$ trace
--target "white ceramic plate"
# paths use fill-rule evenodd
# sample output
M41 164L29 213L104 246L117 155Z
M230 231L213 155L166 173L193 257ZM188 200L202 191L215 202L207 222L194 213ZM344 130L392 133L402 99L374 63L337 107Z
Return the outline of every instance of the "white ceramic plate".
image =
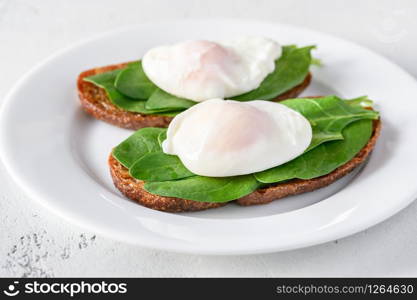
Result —
M400 68L382 57L358 45L314 31L278 24L225 20L205 20L149 24L103 35L60 52L38 66L21 79L9 94L2 108L0 128L0 148L3 161L12 176L29 195L64 218L104 235L120 240L144 246L181 252L215 254L243 254L269 252L298 248L325 242L355 233L388 218L410 203L417 195L416 169L417 165L417 100L417 82ZM365 94L376 101L376 108L381 112L383 123L382 135L370 160L363 169L322 190L273 202L264 206L242 207L232 204L226 207L196 213L172 214L147 209L124 198L112 185L107 164L107 157L113 147L130 135L131 131L120 129L93 119L82 112L77 100L75 81L81 71L94 67L138 59L150 47L187 39L224 39L243 34L268 36L284 44L317 45L319 49L313 54L324 62L323 68L313 70L313 83L304 94L311 95L335 93L344 97L353 97Z

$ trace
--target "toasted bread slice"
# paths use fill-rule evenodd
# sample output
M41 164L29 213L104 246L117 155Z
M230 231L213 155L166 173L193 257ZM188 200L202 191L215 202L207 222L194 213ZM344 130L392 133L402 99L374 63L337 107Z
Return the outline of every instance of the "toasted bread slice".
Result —
M259 189L246 196L232 202L245 206L257 204L265 204L277 199L292 195L308 192L327 186L344 176L366 161L373 149L380 133L381 125L380 119L373 122L373 132L370 139L357 155L348 162L326 175L308 180L295 179L281 183L273 184L267 187ZM224 203L219 203L201 202L172 197L166 197L152 194L148 192L143 188L144 182L130 176L128 169L122 166L111 154L108 161L113 181L116 187L127 197L135 201L144 206L154 209L164 211L173 212L196 211L223 206L230 202Z
M148 115L125 111L112 104L108 98L104 89L100 88L89 82L82 80L86 77L125 67L128 63L122 63L120 64L112 65L88 70L81 73L77 80L77 85L79 97L84 110L95 118L123 128L136 130L145 127L167 127L171 121L172 117L157 115ZM307 88L311 80L311 74L309 73L303 82L290 90L278 96L275 100L282 100L296 97Z

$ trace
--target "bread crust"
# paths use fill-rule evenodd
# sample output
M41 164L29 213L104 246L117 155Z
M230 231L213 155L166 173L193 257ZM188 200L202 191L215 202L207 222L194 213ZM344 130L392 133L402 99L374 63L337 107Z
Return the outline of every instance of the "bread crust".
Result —
M373 132L371 137L367 144L363 147L357 155L348 162L326 175L308 180L296 179L290 180L284 183L273 184L267 187L259 189L246 196L231 202L244 206L259 204L266 204L270 202L287 196L299 194L312 191L329 185L352 171L366 161L373 149L380 134L381 126L381 121L377 120L373 122ZM228 203L217 203L201 202L171 197L166 197L152 194L148 192L143 188L144 182L130 176L128 169L123 166L110 154L108 161L112 178L115 185L126 197L137 202L146 207L162 211L173 212L195 211L218 207L226 205Z
M130 176L128 169L121 164L110 154L108 161L112 178L115 185L126 197L144 206L157 210L171 212L197 211L212 208L220 207L225 205L228 203L219 203L201 202L195 201L172 197L167 197L151 194L144 189L144 181L136 179Z
M112 104L108 98L104 89L100 88L89 82L82 80L86 77L126 67L127 63L122 63L91 69L83 72L78 76L77 83L78 93L82 108L89 114L95 118L101 120L119 127L136 130L145 127L167 127L171 121L172 117L157 115L148 115L125 111ZM301 92L305 90L310 83L312 77L310 73L309 73L303 82L290 90L278 96L275 101L297 97Z

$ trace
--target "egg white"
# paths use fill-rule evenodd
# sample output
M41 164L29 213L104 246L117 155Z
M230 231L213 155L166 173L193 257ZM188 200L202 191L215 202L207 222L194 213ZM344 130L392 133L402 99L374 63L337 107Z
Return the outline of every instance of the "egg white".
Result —
M172 45L157 47L149 50L143 57L142 64L145 73L153 83L163 90L178 97L184 98L199 102L215 98L228 98L246 93L259 87L261 83L275 68L275 61L282 54L282 47L274 41L260 37L246 37L222 42L200 41L188 41Z
M285 163L295 158L304 152L310 144L312 137L312 129L308 120L299 113L281 104L268 101L258 100L246 102L218 99L212 99L196 105L176 116L170 124L167 131L167 138L162 145L164 153L178 156L187 169L198 175L213 177L222 177L249 174L265 170Z

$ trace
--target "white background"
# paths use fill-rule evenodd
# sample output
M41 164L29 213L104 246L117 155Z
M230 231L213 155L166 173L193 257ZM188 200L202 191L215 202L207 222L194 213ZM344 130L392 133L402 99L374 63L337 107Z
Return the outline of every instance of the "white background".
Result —
M417 276L417 201L390 219L368 230L347 238L322 245L299 250L265 255L216 257L178 254L141 248L106 239L62 221L31 200L11 180L0 164L0 276L42 276L46 277L59 276L255 276ZM35 64L61 48L99 33L130 25L177 18L229 17L266 20L303 26L329 33L357 42L386 56L417 77L417 1L360 1L318 0L314 1L238 0L145 0L129 1L117 0L0 0L0 103L15 81ZM401 174L392 174L397 179Z

